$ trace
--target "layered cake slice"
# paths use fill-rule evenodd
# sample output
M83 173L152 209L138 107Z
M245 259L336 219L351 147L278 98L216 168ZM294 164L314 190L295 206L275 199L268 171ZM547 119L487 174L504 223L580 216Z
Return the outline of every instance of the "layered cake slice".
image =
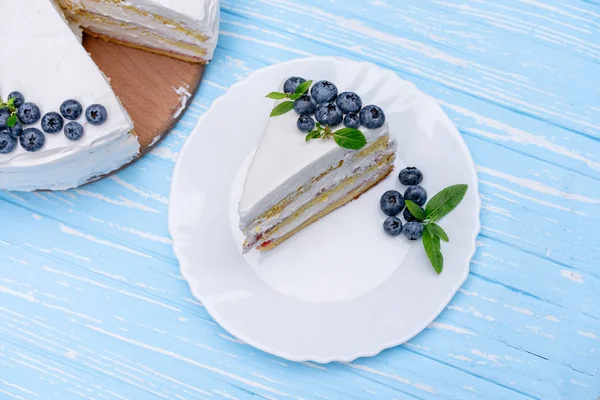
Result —
M362 100L356 92L345 92L338 95L338 89L332 82L320 81L311 86L312 82L294 76L285 81L280 92L271 93L268 97L277 99L274 108L248 172L239 206L240 228L244 234L243 253L255 249L270 250L307 226L359 196L382 180L392 171L396 153L397 143L390 135L383 109L373 105L362 106Z
M114 42L193 62L205 62L211 59L216 43L218 34L219 4L218 0L180 0L176 1L148 0L58 0L70 20L90 34Z

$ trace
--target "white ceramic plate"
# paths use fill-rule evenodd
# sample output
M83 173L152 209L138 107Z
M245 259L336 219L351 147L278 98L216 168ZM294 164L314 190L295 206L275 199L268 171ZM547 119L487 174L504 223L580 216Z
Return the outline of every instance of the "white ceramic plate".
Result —
M310 360L318 362L345 361L376 354L386 348L403 343L424 329L444 308L467 277L480 225L479 218L480 205L475 167L469 152L459 133L435 101L392 72L367 63L338 58L322 57L295 60L256 71L217 100L199 122L180 154L173 178L169 212L169 228L174 241L174 250L193 293L220 325L234 336L262 350L290 360ZM304 76L311 79L352 82L349 76L369 76L379 83L368 93L360 93L365 104L378 104L384 109L392 132L399 142L396 172L361 197L313 224L271 251L241 254L242 235L238 229L237 207L247 170L260 139L273 103L263 95L277 88L283 79L292 75ZM383 213L379 210L379 199L384 190L402 189L397 179L397 172L406 165L416 165L424 172L423 186L432 194L451 184L466 183L469 187L466 197L456 210L441 221L451 240L441 246L446 261L443 273L438 276L430 265L420 241L410 242L403 237L390 238L382 232ZM353 87L340 87L340 92Z

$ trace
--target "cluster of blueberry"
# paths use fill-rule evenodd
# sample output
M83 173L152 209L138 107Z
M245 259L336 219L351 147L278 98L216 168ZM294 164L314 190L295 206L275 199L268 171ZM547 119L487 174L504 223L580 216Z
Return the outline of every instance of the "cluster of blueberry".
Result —
M26 128L22 126L34 124L41 120L41 127L44 132L50 134L55 134L63 130L65 136L70 140L78 140L83 136L84 130L82 125L75 121L83 114L83 107L78 101L71 99L64 101L59 108L60 114L56 112L49 112L42 116L39 107L31 102L25 102L24 96L20 92L14 91L8 95L9 105L0 106L0 154L7 154L15 150L17 140L26 151L34 152L42 148L45 142L45 134L38 129L33 127ZM102 125L107 119L107 112L105 107L99 104L92 104L85 111L86 120L93 125ZM11 121L11 116L14 120L13 115L16 115L16 120ZM70 121L65 124L63 118Z
M390 190L384 193L380 200L380 206L382 211L388 216L383 224L383 228L386 233L392 236L398 236L401 232L410 240L416 240L422 237L424 228L424 224L412 215L409 209L405 207L405 200L409 200L415 203L420 207L425 205L427 198L427 193L425 189L419 185L423 179L423 175L421 171L414 167L408 167L400 171L399 176L399 180L402 185L408 186L403 195L395 190ZM404 226L400 219L396 216L402 212L405 222Z
M309 132L316 128L312 114L320 124L324 126L334 127L342 123L348 128L358 129L361 125L369 129L375 129L381 127L385 121L385 115L382 109L375 105L368 105L362 108L362 99L354 92L344 92L338 95L338 90L336 85L326 80L322 80L315 83L310 90L310 94L306 93L294 101L293 108L300 116L297 122L298 129L303 132ZM294 93L297 87L307 80L300 77L291 77L285 81L283 91L288 94Z

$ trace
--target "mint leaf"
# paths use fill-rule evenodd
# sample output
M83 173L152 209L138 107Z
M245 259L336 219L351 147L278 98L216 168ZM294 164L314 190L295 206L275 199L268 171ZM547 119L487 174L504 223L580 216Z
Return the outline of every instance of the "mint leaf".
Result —
M284 93L276 92L272 92L268 94L265 97L278 100L284 99L288 97L289 96Z
M366 145L367 141L364 135L360 130L352 128L344 128L332 133L335 141L340 147L355 150L359 149Z
M295 101L296 100L303 96L303 94L301 93L293 93L295 94L291 94L290 99Z
M9 98L7 102L7 107L12 110L14 110L16 108L14 104L16 100L16 98L12 97L14 98Z
M281 103L274 107L270 115L272 117L281 115L286 113L293 109L293 102L291 101L286 101Z
M425 209L427 218L433 221L439 220L453 210L463 199L469 186L465 184L459 184L457 185L449 186L441 191L431 198L427 204Z
M410 212L417 220L422 221L426 219L426 215L424 210L418 205L412 201L410 200L405 200L406 207L407 207Z
M15 114L11 114L13 115L10 115L6 122L6 125L10 128L14 127L16 124L18 120L16 115Z
M440 249L440 239L432 234L428 228L429 224L424 231L423 234L422 240L425 251L435 271L439 274L443 271L443 256Z
M426 229L428 229L431 234L446 242L450 241L446 233L441 226L437 225L437 224L432 222L432 223L427 224Z
M307 134L305 138L306 140L306 142L308 142L313 139L316 139L320 137L321 133L320 131L315 129Z
M308 80L310 81L306 81L297 86L297 87L294 94L297 95L299 94L300 96L306 93L310 87L312 83L312 80Z

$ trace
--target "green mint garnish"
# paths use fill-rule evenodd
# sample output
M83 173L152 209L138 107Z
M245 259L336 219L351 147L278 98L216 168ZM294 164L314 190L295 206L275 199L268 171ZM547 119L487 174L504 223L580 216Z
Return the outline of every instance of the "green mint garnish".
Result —
M272 117L281 115L286 113L293 109L293 102L291 101L286 101L281 103L274 107L270 115Z
M340 147L354 150L358 150L366 145L367 141L364 135L360 130L352 128L343 128L337 131L332 131L329 126L323 127L318 121L315 129L307 134L305 138L306 142L315 139L333 139ZM294 93L271 92L265 97L276 100L290 99L289 101L285 101L278 104L274 107L270 114L271 117L282 115L292 110L294 102L308 92L312 84L313 80L308 80L298 85Z
M441 250L440 238L432 234L429 228L429 226L425 226L423 233L422 240L425 251L435 271L439 274L443 271L443 256Z
M279 100L284 99L289 97L289 95L284 93L276 92L272 92L268 94L265 96L272 99Z
M14 114L12 114L7 120L6 124L9 128L13 128L16 124L18 120L17 116Z
M405 200L405 204L408 209L410 212L417 220L422 221L426 219L426 214L424 210L411 200Z
M367 142L365 137L363 133L359 130L354 128L344 128L332 133L335 141L340 147L355 150L357 150L365 146Z
M424 211L413 202L406 199L406 206L414 217L423 222L424 228L422 240L425 251L433 267L439 275L443 269L443 257L441 251L441 241L448 242L449 240L448 236L441 226L435 223L454 210L463 199L468 189L468 185L464 184L457 184L445 188L430 199L426 206Z

